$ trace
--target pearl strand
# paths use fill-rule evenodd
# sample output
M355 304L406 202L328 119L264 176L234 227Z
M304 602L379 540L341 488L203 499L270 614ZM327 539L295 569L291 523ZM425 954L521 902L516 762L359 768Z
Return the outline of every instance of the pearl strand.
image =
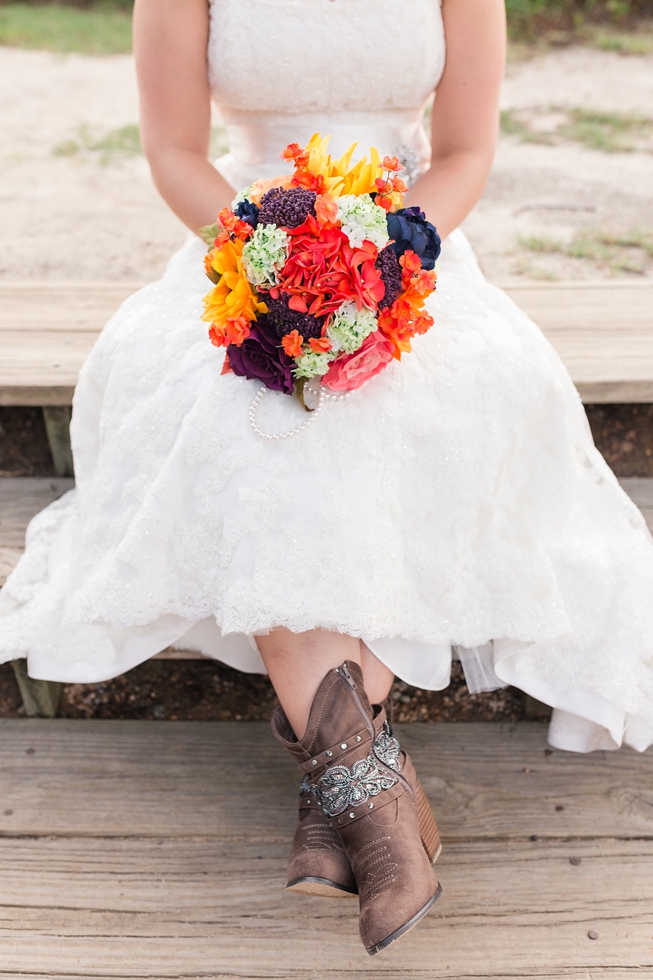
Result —
M282 433L268 433L261 429L256 420L258 409L268 389L263 385L256 394L249 411L249 420L252 428L256 435L267 440L280 440L296 435L308 427L315 419L326 401L334 402L345 400L352 392L346 392L341 394L329 393L322 387L320 387L317 406L305 421L293 429Z

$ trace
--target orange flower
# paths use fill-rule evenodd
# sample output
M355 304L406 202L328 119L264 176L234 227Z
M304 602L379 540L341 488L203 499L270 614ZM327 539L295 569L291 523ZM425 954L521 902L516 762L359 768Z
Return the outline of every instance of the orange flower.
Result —
M239 346L249 337L250 331L249 322L245 316L241 315L237 317L229 318L226 325L226 333L229 343Z
M400 258L403 291L391 306L381 311L378 321L379 328L393 346L395 358L400 359L402 353L411 352L411 337L417 334L424 334L433 324L433 317L423 310L425 298L435 289L435 273L422 269L419 257L411 250L407 250Z
M292 177L292 186L299 187L312 191L320 195L324 193L325 189L325 184L324 177L320 174L315 174L311 172L303 170L297 170Z
M225 356L222 369L220 373L223 375L230 373L233 373L233 369L232 369L228 354L226 352Z
M226 334L226 328L212 323L208 331L210 340L213 345L217 347L228 346L228 342Z
M204 258L204 267L207 277L215 284L219 283L219 275L213 267L214 254L217 249L213 249L206 254Z
M218 284L204 297L205 310L202 319L211 323L216 328L215 337L226 337L225 331L231 331L234 336L240 328L235 326L243 317L246 322L255 320L258 314L268 312L265 303L261 302L247 278L242 265L243 240L228 240L211 252L211 267L219 276ZM212 336L212 342L216 344L216 339ZM217 346L224 344L221 339ZM230 327L228 321L233 321Z
M282 151L281 158L287 160L293 160L297 168L305 169L309 161L309 153L297 143L291 143Z
M281 341L284 351L289 357L294 358L300 357L303 351L302 345L303 343L303 338L295 328L292 332L284 336Z
M394 172L398 172L405 168L401 164L396 156L391 157L387 155L383 157L382 164L384 169L388 171Z
M410 276L421 271L422 267L420 258L414 251L407 249L400 257L399 262L403 269L402 278L403 280L407 275Z
M217 223L222 227L222 231L216 236L215 245L219 246L232 237L245 241L250 237L253 232L252 226L238 218L229 208L223 208L218 216Z
M328 337L324 336L319 338L309 338L309 344L312 351L316 353L328 353L332 348L332 344Z
M338 210L338 206L333 198L328 194L322 194L316 198L314 206L315 211L319 224L323 225L336 222Z

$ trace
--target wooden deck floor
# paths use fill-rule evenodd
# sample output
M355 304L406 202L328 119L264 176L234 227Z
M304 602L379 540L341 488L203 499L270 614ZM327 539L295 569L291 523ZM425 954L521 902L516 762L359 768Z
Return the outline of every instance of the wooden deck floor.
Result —
M544 726L532 723L509 726L482 724L396 726L412 754L436 809L445 847L437 868L445 889L439 905L416 930L382 955L369 959L357 937L356 899L303 899L283 892L285 862L293 825L298 774L263 724L4 720L0 720L0 979L5 980L134 978L288 978L294 980L374 976L400 978L516 978L614 980L653 974L653 753L617 752L577 756L547 749Z

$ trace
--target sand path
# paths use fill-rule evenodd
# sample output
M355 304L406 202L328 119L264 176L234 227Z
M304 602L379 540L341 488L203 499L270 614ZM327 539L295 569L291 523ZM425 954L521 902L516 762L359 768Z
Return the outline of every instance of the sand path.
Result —
M127 156L115 147L122 129L137 123L138 109L133 60L130 56L97 58L0 48L0 218L0 279L128 279L146 281L159 277L170 254L183 242L186 231L157 196L143 156ZM605 257L573 258L561 253L537 253L519 242L534 235L569 243L579 232L601 237L651 232L653 225L653 146L644 127L640 150L608 153L556 138L552 146L522 141L518 135L503 136L484 197L464 225L488 277L500 283L515 279L653 275L653 258L641 249L621 250L633 257L630 270ZM501 104L534 131L554 133L567 107L653 116L653 59L572 47L508 66ZM85 144L105 140L105 150L89 149ZM71 139L80 149L63 156L60 148L72 149Z

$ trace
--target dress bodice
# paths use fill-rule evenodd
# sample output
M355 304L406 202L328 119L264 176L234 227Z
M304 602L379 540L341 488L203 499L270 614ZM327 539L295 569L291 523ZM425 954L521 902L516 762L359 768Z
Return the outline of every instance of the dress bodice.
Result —
M431 151L422 126L423 107L441 77L446 53L439 0L212 0L208 59L211 88L226 125L230 152L216 163L219 169L237 190L258 178L273 176L289 169L278 157L284 146L291 142L305 143L315 131L332 134L331 150L338 155L356 140L363 153L373 144L383 153L402 155L409 173L427 168Z

